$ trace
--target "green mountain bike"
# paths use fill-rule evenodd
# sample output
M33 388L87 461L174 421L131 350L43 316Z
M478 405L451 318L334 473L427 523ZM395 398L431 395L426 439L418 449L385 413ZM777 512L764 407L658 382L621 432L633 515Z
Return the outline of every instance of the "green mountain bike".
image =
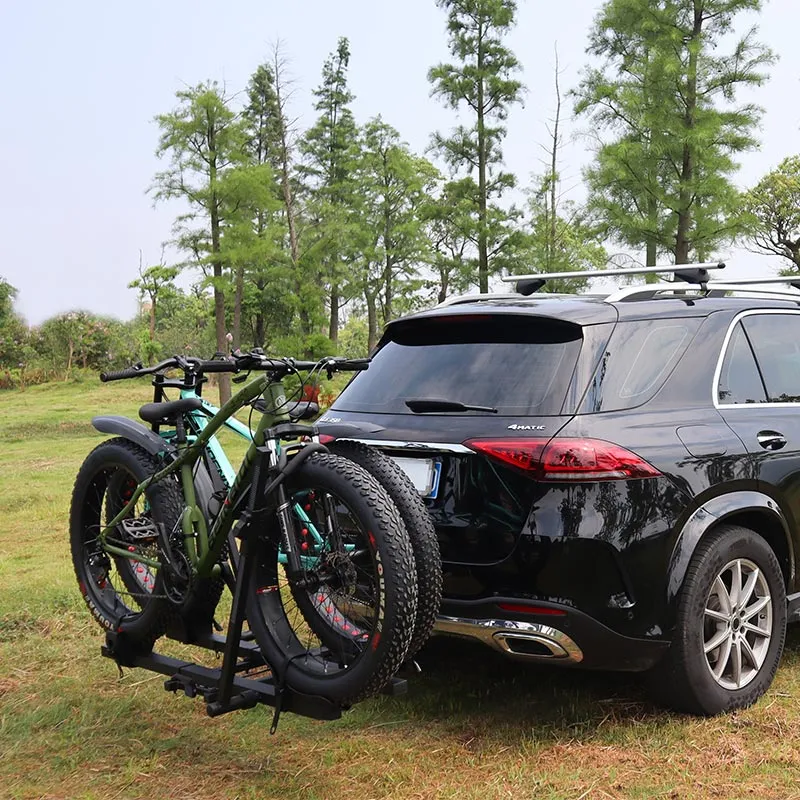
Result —
M75 481L70 518L70 538L73 561L81 592L94 618L132 651L147 652L163 634L189 642L201 639L210 627L226 582L233 588L233 611L239 630L245 613L252 637L281 683L298 692L349 705L380 690L403 663L413 634L417 602L417 578L412 548L398 510L381 484L357 463L327 451L311 426L295 424L289 412L299 407L287 401L282 378L310 370L341 371L367 368L368 360L324 359L321 363L270 359L256 351L213 361L176 356L146 369L140 365L100 376L105 381L153 375L156 386L198 387L209 372L257 373L216 413L197 396L145 404L138 413L151 429L122 417L95 417L94 427L117 436L100 444L85 460ZM214 486L212 438L239 411L249 405L258 418L245 457L228 487ZM196 411L208 418L202 429L189 419ZM182 378L169 377L170 370L182 371Z

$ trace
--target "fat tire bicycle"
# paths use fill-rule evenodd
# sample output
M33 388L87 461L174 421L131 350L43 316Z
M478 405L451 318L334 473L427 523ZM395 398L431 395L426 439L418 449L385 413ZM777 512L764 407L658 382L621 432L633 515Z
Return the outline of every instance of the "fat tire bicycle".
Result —
M343 438L325 442L330 451L360 465L381 483L399 511L409 537L414 555L418 584L418 598L412 637L406 656L409 661L421 650L432 634L440 607L442 592L442 575L439 543L431 518L415 486L407 474L390 458L377 450L357 441ZM181 399L201 398L202 408L189 411L185 416L187 429L196 437L207 427L209 416L217 413L219 409L202 397L202 380L188 386L185 382L170 382L162 375L156 375L154 402L163 401L165 388L179 389ZM217 436L212 436L208 443L205 458L205 471L214 489L207 490L212 507L223 498L235 479L235 473ZM293 419L306 419L315 416L320 410L315 402L288 403L288 414ZM223 424L236 435L248 441L252 440L252 429L232 416ZM230 541L230 551L235 560L235 543ZM162 434L169 438L174 434L171 430Z
M70 540L73 562L82 594L93 616L106 630L126 639L127 646L147 653L164 633L191 643L209 623L227 581L234 593L234 605L244 604L251 635L283 686L342 704L352 704L380 690L406 659L416 620L417 578L412 548L400 514L383 486L359 464L332 453L319 443L315 428L292 422L282 380L288 374L323 368L329 372L367 368L368 360L327 359L317 362L271 359L256 351L208 361L176 355L152 367L137 366L100 376L105 381L152 375L164 386L168 369L183 371L183 386L197 385L210 372L258 373L197 431L187 430L186 415L204 407L199 397L145 404L139 414L156 432L119 416L95 418L95 428L122 435L99 444L87 457L76 477L70 516ZM241 465L227 491L214 490L209 471L209 442L223 424L248 405L261 408L259 419ZM246 561L250 567L238 571L232 549ZM169 439L158 434L161 425L175 429Z

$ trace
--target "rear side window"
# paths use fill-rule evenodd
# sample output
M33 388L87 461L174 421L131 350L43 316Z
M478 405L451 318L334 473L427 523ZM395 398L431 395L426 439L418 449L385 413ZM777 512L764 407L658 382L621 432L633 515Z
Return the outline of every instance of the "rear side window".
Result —
M357 375L336 401L335 408L349 411L412 414L404 402L408 399L439 399L495 408L501 415L554 415L560 412L582 343L581 326L556 320L513 315L469 315L442 317L396 323L388 331L388 339L375 355L368 370Z
M582 408L583 413L623 410L641 405L651 399L661 387L685 351L702 321L698 318L622 321L617 324L590 384Z
M736 325L730 339L722 364L717 392L718 401L722 404L750 404L766 402L767 397L749 341L740 322Z
M800 402L800 314L758 314L747 316L741 321L752 346L766 389L769 402L777 403L790 402Z

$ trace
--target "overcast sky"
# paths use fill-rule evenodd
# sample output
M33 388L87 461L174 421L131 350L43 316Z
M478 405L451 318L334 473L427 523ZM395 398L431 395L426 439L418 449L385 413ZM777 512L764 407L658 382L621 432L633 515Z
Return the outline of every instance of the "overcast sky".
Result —
M156 262L179 207L165 203L155 208L146 191L160 162L153 156L158 137L153 117L173 108L175 90L212 78L224 83L230 92L241 91L275 39L283 40L297 84L293 110L304 126L313 120L311 91L318 84L322 63L342 34L351 41L350 85L356 96L354 111L359 123L380 113L417 152L426 148L432 130L451 126L453 115L430 97L426 76L429 66L448 57L443 15L432 0L323 0L208 2L204 1L67 2L0 3L0 73L3 77L0 141L4 179L0 200L0 273L19 289L18 307L31 324L73 307L129 318L135 310L135 292L125 287L136 275L140 248L147 264ZM507 165L525 183L531 173L540 171L545 124L553 109L553 49L557 41L564 89L574 85L582 65L589 27L601 3L596 0L519 0L518 25L508 41L522 64L527 91L525 107L511 114L505 150ZM761 38L781 57L767 86L749 96L765 108L759 151L743 155L739 184L750 185L787 155L800 152L800 50L797 46L800 12L799 0L769 0L762 15L742 19L741 29L758 22ZM577 186L588 155L586 142L576 138L564 145L562 167L567 186ZM777 268L777 262L738 251L728 275L764 274ZM566 132L575 134L580 126L567 117Z

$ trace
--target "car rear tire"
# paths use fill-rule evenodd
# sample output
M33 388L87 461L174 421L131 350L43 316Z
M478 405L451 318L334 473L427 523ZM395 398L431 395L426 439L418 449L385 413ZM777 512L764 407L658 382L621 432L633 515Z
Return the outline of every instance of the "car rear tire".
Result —
M674 637L666 657L651 673L651 687L657 700L677 710L708 716L749 706L761 697L772 683L783 649L786 631L786 600L784 578L774 551L763 538L751 530L733 525L722 525L699 544L690 564L679 599Z

